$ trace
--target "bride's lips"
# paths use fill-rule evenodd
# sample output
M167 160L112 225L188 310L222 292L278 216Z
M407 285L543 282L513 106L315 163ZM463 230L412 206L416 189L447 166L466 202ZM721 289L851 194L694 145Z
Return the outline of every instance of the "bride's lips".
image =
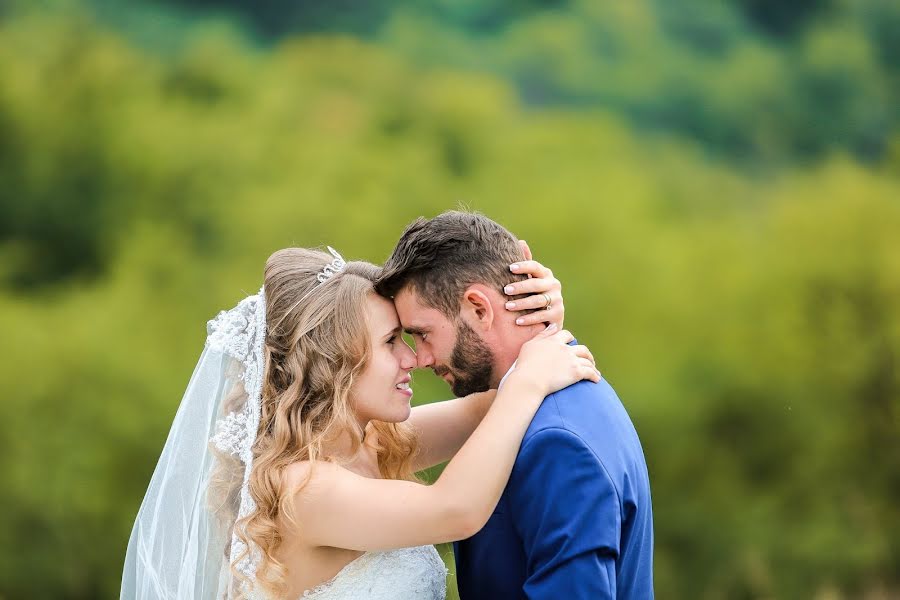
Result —
M395 389L410 399L413 395L413 391L410 389L409 385L411 381L411 375L406 375L405 377L395 384Z

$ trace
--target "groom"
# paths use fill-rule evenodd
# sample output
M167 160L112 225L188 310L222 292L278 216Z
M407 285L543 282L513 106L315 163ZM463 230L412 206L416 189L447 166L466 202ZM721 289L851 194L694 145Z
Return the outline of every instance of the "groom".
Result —
M652 513L648 474L640 442L628 414L609 384L582 381L548 397L536 414L522 442L510 480L491 518L479 533L455 544L458 587L462 600L548 599L652 599ZM393 298L404 329L414 337L419 368L429 367L448 382L457 396L498 387L513 367L521 346L543 326L521 327L514 324L515 315L504 310L504 285L510 281L509 265L523 259L516 238L502 226L479 214L451 211L429 220L420 218L405 229L375 287L381 295Z

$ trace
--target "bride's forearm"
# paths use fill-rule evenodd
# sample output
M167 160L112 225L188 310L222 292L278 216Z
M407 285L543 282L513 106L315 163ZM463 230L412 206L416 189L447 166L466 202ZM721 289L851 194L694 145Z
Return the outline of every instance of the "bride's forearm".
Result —
M470 436L489 410L495 395L494 390L469 396L413 407L409 422L417 434L420 450L415 462L414 469L418 471L444 462L451 459Z
M544 396L534 385L518 380L510 380L499 393L481 423L450 462L433 486L449 505L455 507L456 519L462 523L462 532L471 535L478 531L485 523L496 505L509 478L522 438Z

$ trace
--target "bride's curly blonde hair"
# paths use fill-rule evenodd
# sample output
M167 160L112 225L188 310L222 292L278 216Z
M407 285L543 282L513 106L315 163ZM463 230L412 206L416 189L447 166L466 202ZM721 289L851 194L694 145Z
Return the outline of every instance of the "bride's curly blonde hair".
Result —
M236 530L248 546L259 548L261 561L257 569L257 584L276 597L281 597L285 590L286 568L275 556L283 540L278 522L296 523L291 512L292 499L299 489L289 489L284 479L284 470L297 461L331 460L323 454L323 444L343 433L350 432L354 452L362 445L364 435L351 405L350 394L353 384L366 368L371 354L366 313L366 300L374 291L374 282L381 269L369 263L358 261L347 262L343 270L321 283L316 278L333 259L329 254L316 250L288 248L276 252L267 260L264 277L267 331L265 343L265 365L260 422L249 485L257 509L237 525ZM413 479L412 464L417 446L411 427L402 423L372 422L378 441L378 467L383 478ZM232 557L233 566L242 557Z

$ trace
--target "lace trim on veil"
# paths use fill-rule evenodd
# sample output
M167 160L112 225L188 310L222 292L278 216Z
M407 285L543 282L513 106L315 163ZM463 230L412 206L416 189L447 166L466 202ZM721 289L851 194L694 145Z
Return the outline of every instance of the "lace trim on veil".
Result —
M240 494L240 502L237 519L242 519L254 511L256 506L249 492L249 481L253 460L253 446L259 425L264 363L264 347L266 330L264 288L256 295L247 297L231 310L221 312L207 324L207 346L235 359L240 366L238 377L242 381L247 398L241 408L228 414L216 423L216 432L210 441L222 452L237 456L245 466ZM236 535L232 535L230 557L244 556L236 563L236 568L251 580L254 576L261 558L257 548L248 551L247 545Z

